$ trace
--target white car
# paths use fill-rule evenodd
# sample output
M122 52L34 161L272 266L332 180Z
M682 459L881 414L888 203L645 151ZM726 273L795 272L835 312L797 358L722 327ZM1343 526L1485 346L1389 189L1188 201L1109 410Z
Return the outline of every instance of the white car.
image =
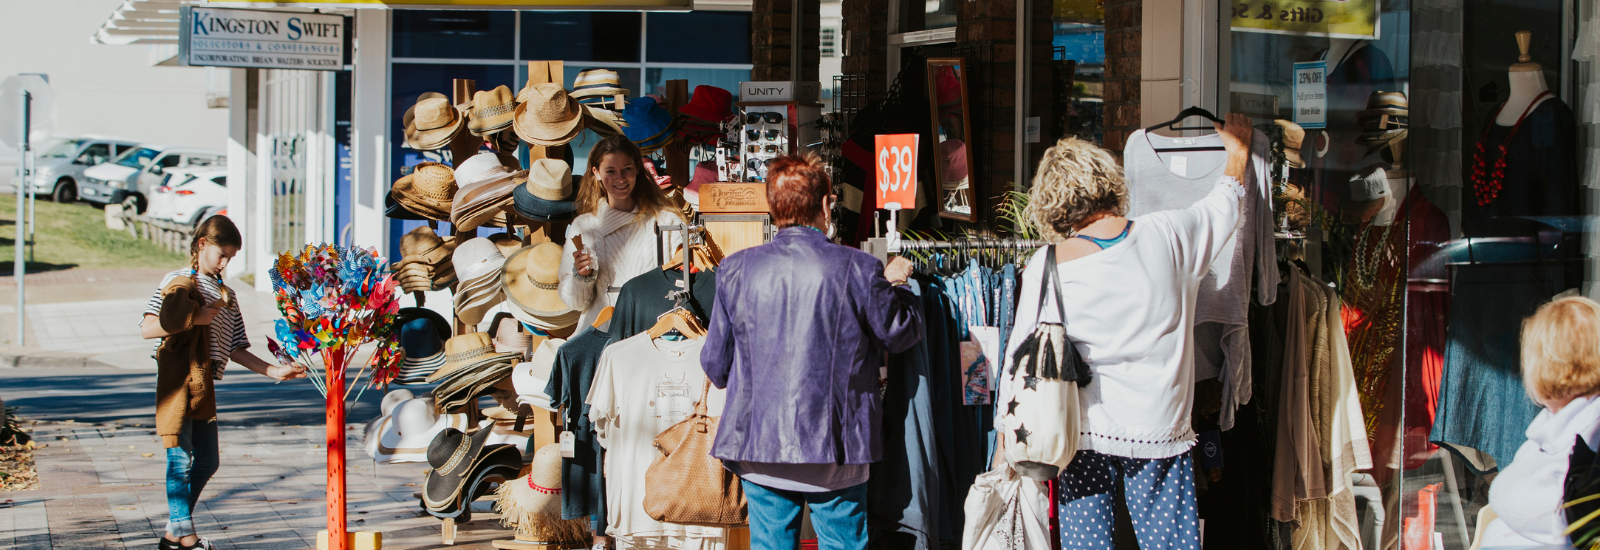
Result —
M178 168L224 168L227 158L222 152L193 149L168 148L156 145L143 145L129 150L111 161L84 170L84 181L79 184L80 195L83 200L98 204L122 203L131 199L141 214L148 209L148 193L163 182L166 171Z
M223 169L169 169L166 181L153 189L147 213L151 217L191 225L197 224L207 217L224 211L227 203L227 171Z

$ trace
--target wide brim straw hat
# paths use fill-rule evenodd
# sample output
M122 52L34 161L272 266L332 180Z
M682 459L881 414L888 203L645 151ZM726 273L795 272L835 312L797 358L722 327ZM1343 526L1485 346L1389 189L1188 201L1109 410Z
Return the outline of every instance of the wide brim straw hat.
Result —
M506 294L514 306L535 316L549 318L562 316L574 310L561 299L559 289L559 275L562 252L561 245L547 242L525 247L506 260L502 276Z
M539 159L532 162L527 172L519 181L530 195L546 201L569 201L573 199L574 193L572 166L565 161L557 159Z
M576 203L572 200L551 201L539 198L531 194L525 184L513 188L513 204L518 214L524 217L537 221L564 222L575 218Z
M496 490L496 499L502 512L502 525L508 527L515 525L517 541L551 544L585 542L590 538L587 521L583 520L562 520L562 460L559 445L552 443L539 448L535 453L526 474L503 484Z
M497 277L504 266L505 258L495 244L486 238L478 237L466 241L457 246L452 255L451 259L458 277L464 282L475 281L488 277Z
M444 351L446 358L445 365L438 371L427 377L428 383L436 382L457 372L476 366L494 362L516 360L515 354L495 353L490 337L486 333L473 332L455 336L446 341Z
M518 397L518 403L537 407L554 412L555 406L552 402L552 397L545 391L552 376L560 346L564 344L565 340L552 338L539 343L533 351L529 360L515 366L512 371L511 380Z
M470 404L478 398L496 392L496 386L510 376L517 358L503 358L466 367L441 380L432 393L438 401L437 408L446 411Z
M448 165L432 162L424 162L415 166L412 171L395 182L392 188L394 199L409 211L434 220L447 221L451 207L452 199L457 191L457 185L454 172Z
M413 463L426 461L428 446L435 436L446 428L466 429L466 416L459 414L435 414L433 398L414 398L398 404L393 411L382 419L376 428L378 435L376 458L381 463Z
M452 204L451 221L461 231L471 230L492 219L500 207L511 203L511 189L526 172L514 167L517 162L515 158L491 152L486 152L473 156L456 169L459 181L459 189Z
M392 189L386 194L385 203L385 216L392 219L405 220L415 220L419 221L430 219L425 216L416 213L407 208L396 200L396 194Z
M520 94L524 99L515 109L513 127L518 136L530 144L541 146L559 146L571 141L585 126L584 108L576 99L572 98L559 83L542 83L528 87Z
M403 116L404 137L406 145L414 149L423 150L436 150L447 146L462 127L465 121L460 108L453 105L443 94L429 92L421 95L413 106L407 110Z
M474 95L468 115L468 129L474 135L481 136L501 130L511 126L516 102L509 87L502 85L487 91L477 91Z
M587 69L578 73L574 81L571 96L578 99L599 98L610 99L617 95L629 95L629 90L622 88L619 74L613 70L595 68L597 69Z
M427 462L430 467L426 477L422 496L425 506L430 509L444 509L450 507L460 494L467 477L478 463L483 451L489 432L481 430L470 435L460 430L447 428L436 435L427 447Z
M447 260L454 249L454 236L447 237L440 237L431 227L423 225L408 232L401 237L400 250L402 260L393 265L398 269L414 263L420 263L432 266L437 265L442 261Z
M536 315L514 305L508 308L514 317L519 321L531 327L545 332L558 331L576 325L582 315L582 311L574 310L562 315L550 316Z
M521 325L509 313L503 312L496 315L491 324L489 333L493 334L493 342L496 353L516 353L525 359L534 347L534 335L521 331Z

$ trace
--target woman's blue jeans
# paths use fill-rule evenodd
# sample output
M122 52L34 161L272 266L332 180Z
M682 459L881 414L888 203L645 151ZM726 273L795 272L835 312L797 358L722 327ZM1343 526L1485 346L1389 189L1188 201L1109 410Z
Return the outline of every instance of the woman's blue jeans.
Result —
M175 537L196 535L192 514L201 492L220 464L217 423L215 419L207 420L185 419L179 438L179 446L167 449L167 492L169 511L169 520L166 526L166 532Z

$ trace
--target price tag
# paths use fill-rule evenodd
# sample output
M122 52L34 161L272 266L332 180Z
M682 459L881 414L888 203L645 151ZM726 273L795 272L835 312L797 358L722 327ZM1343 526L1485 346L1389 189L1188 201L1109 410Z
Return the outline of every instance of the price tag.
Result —
M917 181L917 155L919 138L918 134L875 135L875 150L877 189L877 203L882 208L889 210L897 210L915 207Z
M575 436L573 432L569 431L563 431L559 436L560 456L564 458L575 458Z

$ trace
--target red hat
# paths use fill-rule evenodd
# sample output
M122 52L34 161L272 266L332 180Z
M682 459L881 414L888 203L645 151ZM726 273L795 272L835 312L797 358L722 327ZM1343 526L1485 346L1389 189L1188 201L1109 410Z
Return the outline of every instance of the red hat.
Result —
M732 94L728 91L714 86L704 85L698 85L695 90L689 102L679 109L678 113L709 122L718 123L732 116Z

